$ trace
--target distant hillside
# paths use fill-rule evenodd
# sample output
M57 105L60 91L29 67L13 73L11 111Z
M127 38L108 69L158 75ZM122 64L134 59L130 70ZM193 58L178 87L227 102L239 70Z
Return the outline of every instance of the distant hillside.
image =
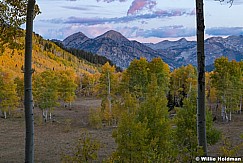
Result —
M89 38L82 33L81 32L73 34L62 41L63 45L67 48L79 49L96 54L104 56L111 60L115 64L120 67L126 68L133 59L143 57L147 58L149 61L153 58L157 57L161 57L165 62L169 64L170 68L173 69L188 64L197 65L196 48L196 41L188 41L184 38L177 41L163 41L156 44L143 44L136 41L130 41L120 33L113 30L111 30L93 39ZM212 65L215 59L225 55L230 60L234 60L239 61L243 59L243 36L231 36L227 38L213 37L205 40L205 44L206 66L212 67Z
M226 38L218 37L212 37L205 40L205 46L206 66L212 67L215 59L220 57L223 56L227 57L230 60L234 60L239 61L243 60L243 36L239 35L241 36L230 36ZM184 65L188 64L197 65L197 57L196 50L197 48L196 41L188 41L184 38L177 41L163 41L156 44L144 44L151 48L159 52L161 52L166 53L169 58L172 59L180 65Z
M64 50L79 58L79 59L83 59L87 61L96 65L103 65L108 62L109 62L109 64L116 67L116 71L122 71L122 69L121 68L116 66L112 61L108 59L104 56L99 56L101 55L94 54L90 52L87 52L83 50L72 48L66 48L61 41L57 40L52 40L55 44Z
M87 73L94 73L98 72L98 70L96 66L82 59L80 59L70 53L65 51L56 45L52 42L47 40L44 40L41 36L37 35L34 35L33 52L33 68L35 73L38 73L48 69L55 70L64 70L71 69L78 73L82 74ZM14 50L7 48L5 48L3 53L1 54L0 55L0 68L10 72L16 77L19 76L19 77L23 77L24 62L24 50ZM19 41L24 41L24 38L19 38Z

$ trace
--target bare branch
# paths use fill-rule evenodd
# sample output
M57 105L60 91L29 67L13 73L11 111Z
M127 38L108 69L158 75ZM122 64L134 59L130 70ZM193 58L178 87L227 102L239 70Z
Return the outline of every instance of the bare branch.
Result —
M215 1L219 1L220 3L225 2L229 3L230 4L230 8L233 4L234 0L226 0L228 1L224 0L213 0Z

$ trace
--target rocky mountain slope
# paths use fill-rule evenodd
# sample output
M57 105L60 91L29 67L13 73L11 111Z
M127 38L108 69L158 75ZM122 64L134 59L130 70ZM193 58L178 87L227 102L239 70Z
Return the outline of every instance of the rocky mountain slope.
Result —
M218 37L212 37L205 40L205 47L206 65L209 65L213 64L215 59L221 57L221 56L225 56L229 58L229 60L234 60L239 61L243 59L243 36L230 36L226 38ZM179 65L190 64L196 65L197 61L196 52L197 45L196 47L196 41L188 41L185 39L181 39L177 41L163 41L156 44L145 44L148 46L160 52L161 51L167 54L168 57L175 60Z
M63 45L67 48L72 48L81 49L89 52L107 57L109 59L118 66L122 68L124 68L128 67L129 63L136 58L139 59L140 57L144 57L150 60L155 57L161 57L166 61L172 66L174 66L173 60L170 59L163 56L163 52L159 53L158 51L154 50L147 46L139 42L135 41L131 41L126 38L121 34L118 32L111 30L93 39L88 39L85 37L77 37L80 33L76 33L70 36L63 40ZM72 40L71 42L69 41Z
M122 68L126 68L132 60L137 58L144 57L150 60L155 57L160 57L173 69L188 64L197 65L196 48L196 41L188 41L184 38L177 41L163 41L156 44L149 43L143 44L139 42L135 41L131 41L124 37L121 33L111 30L93 39L89 38L82 33L81 32L73 34L62 41L63 45L67 48L72 48L81 49L89 52L107 57L109 59L118 66ZM243 59L243 36L230 36L226 38L219 37L215 37L209 38L205 40L205 45L206 65L212 65L215 59L225 55L230 60L234 60L239 61Z

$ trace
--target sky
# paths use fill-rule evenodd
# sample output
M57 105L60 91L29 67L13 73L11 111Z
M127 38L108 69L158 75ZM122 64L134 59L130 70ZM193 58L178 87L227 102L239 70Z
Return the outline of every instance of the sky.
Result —
M195 27L196 23L195 6L195 0L37 0L37 4L38 4L42 13L35 18L34 25L34 31L46 39L57 39L62 40L74 33L81 32L90 38L94 38L110 30L115 30L119 32L129 39L144 42L150 42L155 43L164 40L177 40L181 38L185 38L189 40L195 40L196 35L196 31ZM213 0L204 0L205 34L205 38L215 36L220 36L225 37L231 35L243 35L243 0L235 0L233 5L230 8L230 4L220 2Z

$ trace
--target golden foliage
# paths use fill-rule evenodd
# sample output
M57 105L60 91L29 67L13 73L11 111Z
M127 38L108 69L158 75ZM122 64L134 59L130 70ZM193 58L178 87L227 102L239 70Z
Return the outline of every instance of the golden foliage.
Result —
M69 70L74 71L77 75L86 74L93 74L98 72L98 68L94 66L87 62L83 60L81 60L69 53L63 50L59 47L50 41L46 40L45 41L42 37L35 35L33 35L34 40L33 47L33 58L32 62L33 64L34 74L44 72L42 71L49 70ZM11 73L14 77L18 77L22 78L23 77L24 65L24 50L18 49L10 49L6 46L4 50L0 55L0 68L5 69ZM20 42L22 42L25 40L23 38L19 38Z

